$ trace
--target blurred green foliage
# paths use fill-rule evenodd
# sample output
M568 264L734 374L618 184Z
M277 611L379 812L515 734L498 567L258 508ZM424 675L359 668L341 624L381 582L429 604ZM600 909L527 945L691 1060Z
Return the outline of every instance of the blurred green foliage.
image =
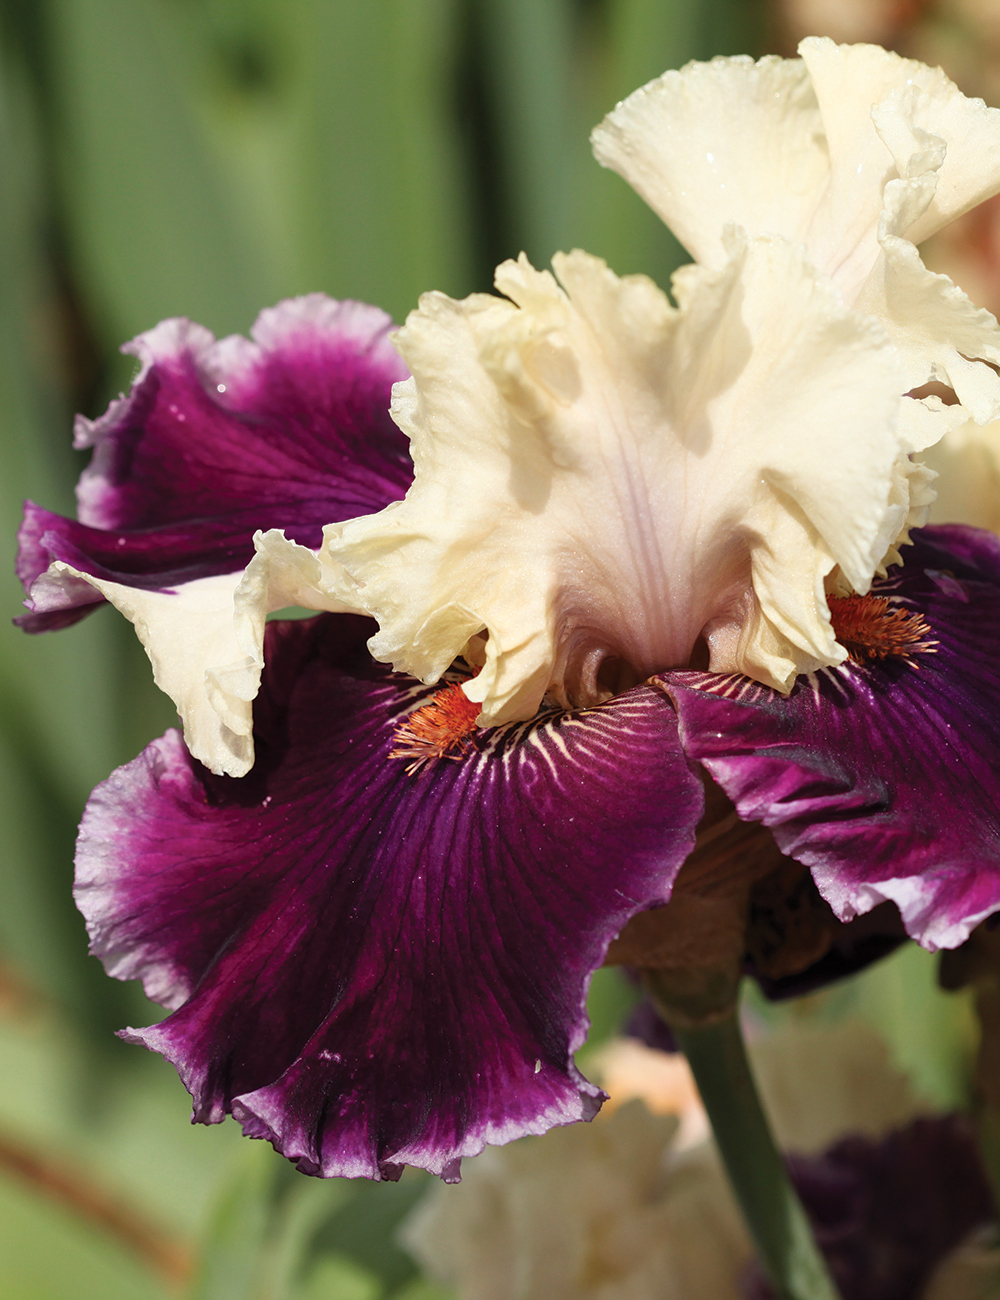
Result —
M248 330L258 309L288 295L315 290L376 302L401 319L425 288L461 295L489 287L494 263L523 249L540 265L557 249L579 245L606 257L618 272L645 271L664 283L683 255L675 241L630 189L591 160L587 133L616 100L650 77L695 57L759 49L761 0L0 0L0 529L11 555L23 496L68 513L80 460L69 448L72 410L95 415L131 375L116 346L167 315L189 315L220 333ZM107 608L65 633L29 639L5 625L0 637L0 1139L37 1162L32 1176L17 1177L14 1158L0 1159L0 1300L151 1300L183 1291L192 1300L436 1300L392 1235L427 1181L410 1173L397 1185L327 1184L299 1177L265 1147L240 1141L234 1127L189 1130L183 1088L162 1061L116 1042L113 1029L160 1015L134 987L115 984L86 953L86 936L70 900L73 833L88 790L172 721L168 703L154 691L132 632ZM595 1036L611 1034L632 998L615 974L601 971L594 985ZM947 1014L922 984L917 1015L939 1031ZM6 564L0 582L7 615L16 614L21 594ZM183 1286L185 1251L195 1262Z

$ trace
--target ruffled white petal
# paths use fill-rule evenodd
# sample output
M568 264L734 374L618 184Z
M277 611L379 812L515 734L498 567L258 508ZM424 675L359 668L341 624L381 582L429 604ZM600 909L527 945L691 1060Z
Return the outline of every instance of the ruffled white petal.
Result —
M592 139L597 160L621 174L668 223L698 262L719 266L724 259L722 231L732 221L755 233L776 233L805 241L819 267L835 277L851 260L869 268L877 255L876 232L886 184L930 169L938 175L936 187L906 233L916 244L1000 188L1000 112L964 96L943 72L871 45L840 46L825 38L809 38L800 45L801 60L721 58L666 73L619 104L594 131Z
M740 225L752 234L773 233L803 241L827 188L829 165L818 104L803 62L770 56L755 63L747 55L689 64L679 71L668 71L621 102L594 131L591 138L597 160L622 175L654 209L698 262L718 268L727 260L722 233L729 222Z
M347 605L331 592L332 587L344 588L344 577L312 551L287 539L281 529L254 534L255 555L234 589L231 614L238 657L220 661L216 659L206 673L206 689L210 702L225 726L238 736L252 736L252 703L258 693L264 662L264 636L267 614L290 606L335 613L359 612L355 606Z
M730 261L720 272L690 267L674 282L678 309L645 277L616 278L600 260L578 252L553 261L563 287L522 260L499 267L497 285L507 300L477 295L458 303L438 293L425 297L396 341L415 378L395 389L393 415L410 438L417 475L407 498L376 515L327 528L327 551L351 576L340 595L378 618L372 654L426 681L435 681L466 647L483 669L467 688L485 724L530 716L546 694L565 704L591 704L631 681L687 662L699 637L706 638L715 669L741 671L786 690L797 673L844 658L830 627L823 580L836 565L857 590L865 590L887 548L906 524L910 503L896 491L908 449L896 426L901 391L898 358L875 322L847 310L792 243L779 239L746 240L729 234Z
M931 523L960 523L988 529L1000 535L1000 420L982 427L971 421L966 421L947 433L943 439L921 456L929 472L935 473L936 498L930 509Z
M206 665L230 662L239 652L233 621L233 596L243 574L238 573L202 578L181 585L171 592L145 590L99 579L58 561L31 588L36 607L44 608L48 588L57 591L68 581L85 583L99 592L132 622L150 660L156 685L172 699L183 722L184 738L192 754L213 771L234 776L244 775L253 764L253 748L249 725L239 732L228 726L212 706L206 688Z
M98 578L58 561L32 585L31 595L36 609L61 606L68 588L88 587L103 596L132 622L152 664L155 684L172 699L183 725L185 742L193 755L215 773L241 777L253 766L252 701L259 685L265 620L268 612L295 604L308 608L344 611L344 604L327 595L323 580L324 567L313 553L284 540L281 533L264 534L256 557L246 571L192 580L171 591L145 590Z
M597 158L620 173L647 199L701 263L718 268L725 257L723 234L727 222L736 222L752 235L776 233L805 244L810 261L828 276L846 303L878 318L904 357L910 388L937 379L951 386L969 413L981 423L1000 415L1000 380L990 367L1000 358L1000 332L991 314L977 310L947 278L930 274L923 265L914 245L1000 188L1000 111L966 98L942 72L871 45L840 46L827 39L809 38L800 45L801 60L719 59L666 74L620 104L593 133Z
M952 388L963 408L980 424L1000 416L1000 377L993 367L1000 362L1000 329L993 314L976 306L947 276L926 269L915 246L898 232L906 226L905 205L914 182L893 181L887 188L887 206L880 221L879 240L882 252L856 299L855 307L877 317L898 347L907 370L907 387L917 387L936 379Z
M893 154L898 175L905 179L932 165L938 177L935 190L926 208L903 233L917 245L958 217L1000 190L1000 110L987 106L982 99L966 97L942 70L880 51L884 60L895 67L895 85L888 95L873 98L872 118L883 142ZM830 99L836 98L836 70L831 78ZM941 162L933 164L930 156L941 145ZM816 71L807 57L815 84ZM901 130L904 122L910 138Z
M938 139L930 142L914 131L911 120L927 67L871 45L842 46L824 38L808 38L799 47L818 102L830 171L826 194L818 207L806 239L812 257L839 287L848 302L852 301L879 254L877 235L886 186L896 178L910 176L918 158L923 173L940 167L944 157L944 143ZM933 196L933 182L924 197L925 208ZM879 131L873 118L881 110Z

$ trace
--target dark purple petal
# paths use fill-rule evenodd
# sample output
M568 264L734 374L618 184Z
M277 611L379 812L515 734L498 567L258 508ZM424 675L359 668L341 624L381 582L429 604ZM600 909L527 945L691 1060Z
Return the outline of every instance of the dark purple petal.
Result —
M843 1139L819 1157L790 1157L790 1171L843 1300L910 1300L919 1295L938 1263L974 1229L992 1220L995 1210L969 1125L962 1116L920 1118L878 1141L856 1135ZM747 1300L770 1300L775 1293L755 1266L743 1285Z
M751 958L744 962L744 972L754 978L767 998L776 1001L800 997L860 971L894 952L908 938L896 904L886 902L838 927L830 947L824 955L804 969L793 974L776 977L763 974Z
M991 534L955 526L920 530L904 559L875 590L926 617L938 644L936 653L844 666L798 681L788 697L743 679L696 673L674 673L662 679L677 707L686 752L703 763L738 807L741 816L770 826L782 851L810 866L820 891L843 921L888 899L898 904L909 934L931 948L957 946L980 920L1000 908L1000 541Z
M478 733L471 751L411 776L389 753L401 717L431 692L371 661L364 644L374 625L351 616L323 616L308 622L271 624L262 692L255 710L256 766L242 781L209 776L171 732L97 790L83 820L78 861L78 897L99 955L118 978L143 977L149 995L177 1010L163 1024L128 1035L173 1060L194 1098L195 1119L215 1123L231 1110L252 1136L266 1137L307 1172L388 1177L408 1162L453 1178L462 1155L595 1113L601 1093L577 1073L571 1057L585 1035L585 987L615 934L633 913L665 898L691 845L703 794L678 745L675 715L660 692L642 686L587 714L549 714L536 721Z
M241 570L253 556L253 532L281 527L290 539L313 548L319 546L323 525L378 510L404 495L412 476L406 440L388 415L392 384L408 374L387 337L392 321L376 308L315 295L287 301L260 314L250 341L236 336L218 341L204 328L183 320L167 320L122 349L138 357L143 367L128 396L115 401L99 421L77 418L76 446L96 448L78 487L79 523L28 503L20 537L18 572L26 588L57 558L93 575L134 586L165 590L192 579ZM80 617L95 603L92 592L85 605L67 588L66 607ZM19 619L28 631L44 630L51 611Z
M651 1000L644 996L635 1006L629 1015L621 1032L626 1037L634 1038L649 1047L667 1053L676 1053L680 1050L673 1032L667 1023L662 1019Z

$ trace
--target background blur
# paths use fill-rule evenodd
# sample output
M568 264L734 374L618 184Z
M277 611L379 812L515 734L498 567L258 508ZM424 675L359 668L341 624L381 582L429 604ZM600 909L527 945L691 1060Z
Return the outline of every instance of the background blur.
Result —
M461 296L490 287L493 264L523 249L540 266L558 249L582 245L621 272L646 271L664 285L682 253L667 231L624 184L590 159L588 131L619 98L664 69L716 54L790 52L804 33L878 41L944 66L966 91L1000 103L1000 4L987 0L920 5L910 0L791 0L781 9L758 0L0 0L0 532L9 558L24 496L69 514L80 461L69 448L72 412L97 415L132 375L117 345L168 315L189 315L220 334L248 330L259 308L312 289L380 304L401 320L426 288ZM0 626L0 1300L148 1300L176 1294L199 1300L429 1300L439 1295L394 1240L394 1228L427 1187L418 1175L380 1187L303 1179L229 1123L211 1130L189 1128L187 1097L167 1065L114 1039L114 1029L158 1017L136 988L109 981L92 958L69 896L74 830L88 790L173 721L130 628L109 607L58 636L31 638ZM851 1008L875 1022L926 1095L943 1107L963 1100L970 1044L967 1006L936 991L932 961L913 948L792 1016L836 1017ZM976 298L997 309L997 206L988 205L937 254ZM630 995L614 973L602 972L594 991L595 1040L611 1033ZM17 613L21 596L7 560L0 575L4 619Z

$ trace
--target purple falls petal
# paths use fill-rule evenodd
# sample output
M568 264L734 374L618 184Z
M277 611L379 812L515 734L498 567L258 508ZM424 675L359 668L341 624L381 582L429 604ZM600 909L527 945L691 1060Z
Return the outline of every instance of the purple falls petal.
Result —
M17 569L27 590L55 559L112 582L163 590L197 578L241 570L253 556L252 536L257 529L283 528L290 539L314 548L320 544L322 525L378 510L404 495L412 475L406 440L388 415L392 384L408 374L387 336L393 322L376 308L315 294L282 303L260 314L249 340L236 336L217 341L208 330L185 320L167 320L123 348L139 358L142 369L129 394L113 403L101 420L77 420L76 446L94 446L94 455L78 486L79 521L69 520L27 502ZM100 600L78 580L67 583L62 623L74 621ZM58 610L26 615L18 622L31 632L59 625Z
M924 653L911 663L898 658L829 670L798 681L788 698L744 679L693 673L673 673L662 680L677 707L686 752L703 763L736 805L741 816L770 826L782 851L810 866L821 893L844 921L889 899L899 907L908 933L930 949L958 946L977 923L1000 907L1000 541L990 533L954 526L921 530L905 553L905 564L873 589L926 616L938 644L936 653Z
M264 680L255 711L257 764L241 781L208 775L170 732L96 790L84 817L79 846L77 895L98 954L119 978L142 977L149 995L177 1010L162 1024L127 1035L173 1060L194 1098L194 1119L214 1123L231 1111L251 1136L266 1137L310 1174L391 1177L408 1163L454 1178L462 1155L592 1115L602 1094L576 1071L571 1055L585 1037L585 988L615 934L634 912L664 900L691 845L704 796L678 745L675 715L661 692L642 686L587 714L550 714L536 721L479 733L467 756L408 776L403 762L388 757L397 724L429 690L371 661L364 646L373 624L348 616L323 616L307 622L270 624Z

